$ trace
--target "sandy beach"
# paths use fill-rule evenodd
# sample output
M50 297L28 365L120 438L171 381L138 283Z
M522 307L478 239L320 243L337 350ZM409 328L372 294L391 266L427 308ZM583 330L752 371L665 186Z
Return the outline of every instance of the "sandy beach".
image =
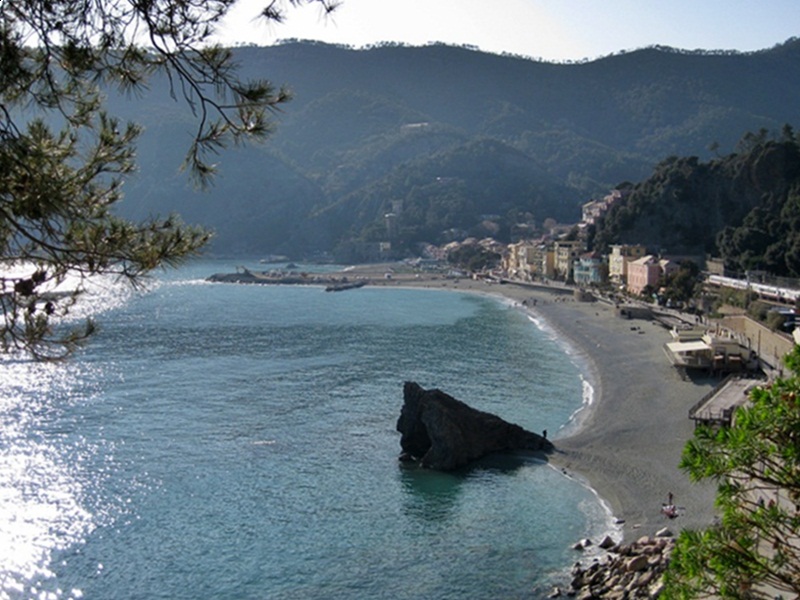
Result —
M467 279L445 279L440 277L393 274L391 279L383 278L384 268L358 268L359 275L371 277L370 285L431 288L474 293L501 295L518 303L520 310L527 310L557 331L584 357L590 371L587 375L594 388L594 403L581 416L579 426L553 441L557 449L550 461L570 475L585 479L610 506L615 517L622 522L624 541L631 541L667 526L676 534L679 529L702 527L713 522L715 485L692 483L678 467L682 449L693 433L693 423L688 417L688 409L717 383L716 379L684 380L669 363L662 346L670 338L670 332L656 321L622 319L613 305L601 302L578 302L573 299L572 290L555 286L534 288L513 284L493 284ZM678 518L670 519L660 512L670 493L679 511Z

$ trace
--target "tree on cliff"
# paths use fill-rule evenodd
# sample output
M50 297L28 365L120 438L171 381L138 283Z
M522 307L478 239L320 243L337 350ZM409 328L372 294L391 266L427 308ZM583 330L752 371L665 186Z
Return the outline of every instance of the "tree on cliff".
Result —
M161 265L172 265L197 252L210 236L207 232L181 224L175 217L134 223L115 217L112 210L121 197L121 183L134 167L134 145L139 129L134 123L123 124L103 111L102 89L115 86L124 92L137 92L156 73L167 78L173 98L184 100L198 121L195 135L184 164L200 184L207 183L214 170L209 158L229 144L266 137L270 130L270 112L289 99L287 92L261 80L240 80L230 50L209 43L217 25L237 0L102 0L6 0L0 3L0 308L4 317L0 325L0 342L4 350L22 349L41 359L64 356L92 332L91 322L77 329L58 324L74 304L89 276L115 274L135 285L149 271ZM265 0L262 18L279 23L290 8L318 2L325 12L334 9L335 0ZM47 292L71 275L81 281L65 298Z
M721 523L702 531L684 531L679 537L667 576L667 598L690 598L714 596L725 598L772 598L781 593L796 597L800 592L800 345L784 359L793 376L778 379L751 392L749 405L737 410L733 425L719 430L700 428L684 450L681 466L695 480L711 478L719 482L717 504L721 514Z

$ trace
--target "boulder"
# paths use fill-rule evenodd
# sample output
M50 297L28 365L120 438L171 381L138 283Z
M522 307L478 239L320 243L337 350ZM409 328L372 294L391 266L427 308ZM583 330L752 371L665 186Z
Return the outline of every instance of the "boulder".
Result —
M672 531L669 528L665 527L661 529L660 529L655 533L655 537L657 538L672 537L673 535Z
M671 550L674 546L674 539L668 538L652 539L644 536L636 542L616 548L619 552L614 552L608 561L602 564L593 564L584 568L579 562L571 571L572 578L570 589L566 592L567 596L582 598L627 599L646 598L651 599L659 597L663 591L663 575L667 567Z
M404 403L396 428L401 434L402 456L412 456L418 459L423 467L446 471L456 469L491 453L518 450L549 452L553 450L553 445L544 437L526 430L515 424L509 423L492 414L477 410L437 389L426 390L414 382L406 382L404 386Z
M607 550L613 548L616 544L612 538L608 535L607 534L599 544L599 548Z
M645 570L649 565L649 561L647 555L638 555L628 560L625 566L626 571L631 572L636 572Z

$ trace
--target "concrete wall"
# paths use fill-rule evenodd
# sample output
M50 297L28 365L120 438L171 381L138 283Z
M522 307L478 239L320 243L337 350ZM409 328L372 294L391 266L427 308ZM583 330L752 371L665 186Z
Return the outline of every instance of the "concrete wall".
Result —
M744 343L757 352L762 362L771 368L780 370L783 368L782 357L794 347L794 339L785 333L772 331L767 327L744 315L726 317L719 320L720 325L741 336Z

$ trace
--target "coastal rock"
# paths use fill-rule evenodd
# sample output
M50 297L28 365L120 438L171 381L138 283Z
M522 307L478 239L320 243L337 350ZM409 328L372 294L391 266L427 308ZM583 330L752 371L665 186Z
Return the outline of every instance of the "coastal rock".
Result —
M585 567L578 565L572 570L572 579L570 588L565 595L580 598L650 598L658 598L663 590L663 575L669 562L669 558L675 542L670 538L653 539L648 537L643 537L635 542L622 546L614 546L607 555L605 562L591 564Z
M424 467L446 471L456 469L491 453L516 450L526 450L546 452L552 451L553 445L544 437L530 432L515 424L509 423L492 414L477 410L437 389L425 390L415 382L405 382L404 387L404 403L396 428L401 434L400 444L404 455L416 456Z
M607 550L615 546L616 544L610 535L606 535L603 539L598 545L601 549Z
M625 570L629 572L635 572L642 571L646 569L649 563L648 557L645 553L641 555L635 556L630 559L626 562Z
M658 538L672 537L673 535L672 531L668 528L667 529L666 527L659 530L655 533L655 537Z

